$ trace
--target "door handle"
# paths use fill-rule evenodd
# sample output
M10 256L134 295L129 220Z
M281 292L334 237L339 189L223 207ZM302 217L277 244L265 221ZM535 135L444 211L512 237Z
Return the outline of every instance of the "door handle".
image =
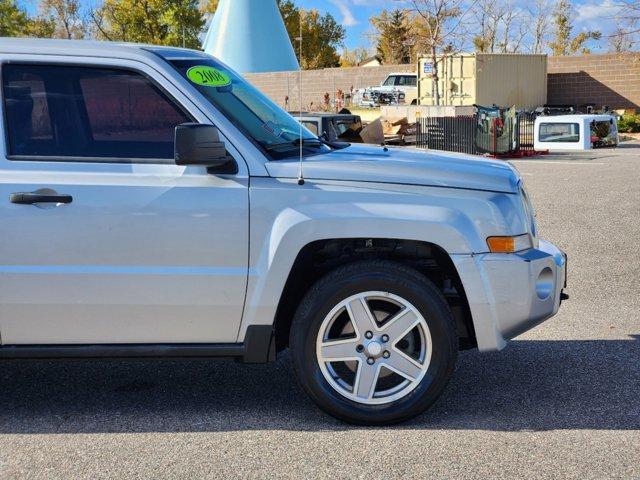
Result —
M25 192L19 192L10 194L10 202L17 204L55 203L67 204L71 203L73 199L71 195L53 193Z

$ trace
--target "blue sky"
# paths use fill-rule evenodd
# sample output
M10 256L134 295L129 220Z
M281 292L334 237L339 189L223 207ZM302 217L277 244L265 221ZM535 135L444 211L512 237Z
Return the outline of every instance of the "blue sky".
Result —
M296 4L309 9L316 9L323 13L329 11L345 28L348 34L345 43L347 48L352 49L358 46L371 46L366 33L373 31L368 20L371 15L376 15L383 9L391 9L402 6L402 0L294 0ZM613 29L613 22L610 18L613 14L612 0L572 0L576 13L576 30L583 29L600 30L605 34ZM38 0L17 0L30 11L34 11ZM534 0L508 0L524 9ZM100 0L81 0L85 6L99 4Z
M351 49L367 43L366 33L371 30L368 18L385 8L392 9L397 5L401 6L402 2L395 0L296 0L297 4L305 8L314 8L322 12L330 12L347 30L346 46ZM612 29L613 21L608 18L613 14L612 0L572 0L576 13L576 23L575 30L583 29L599 30L605 33ZM532 0L512 0L515 5L525 8L532 3Z

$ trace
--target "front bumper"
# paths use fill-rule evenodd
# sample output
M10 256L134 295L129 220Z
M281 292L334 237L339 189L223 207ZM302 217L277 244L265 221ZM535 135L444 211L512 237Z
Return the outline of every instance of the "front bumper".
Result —
M498 350L503 348L508 340L530 329L552 316L558 311L566 284L566 255L551 243L541 240L538 248L512 254L453 255L452 259L457 269L463 284L472 316L478 347L482 351Z

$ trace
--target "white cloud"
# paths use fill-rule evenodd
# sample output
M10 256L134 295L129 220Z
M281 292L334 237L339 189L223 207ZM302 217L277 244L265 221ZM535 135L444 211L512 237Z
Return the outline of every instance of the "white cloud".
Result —
M588 30L605 30L612 24L612 19L618 13L619 9L611 0L597 1L590 0L581 4L577 4L574 6L576 13L575 23L579 29Z
M338 9L343 17L341 23L345 26L349 27L358 24L358 21L353 14L350 9L345 0L330 0Z

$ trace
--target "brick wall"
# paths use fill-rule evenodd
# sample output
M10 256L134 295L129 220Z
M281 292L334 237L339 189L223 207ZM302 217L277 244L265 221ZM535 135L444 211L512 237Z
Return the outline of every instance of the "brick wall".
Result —
M568 57L548 57L548 104L568 104L573 105L594 104L598 107L606 105L613 109L640 109L640 53L626 53L622 54L610 54L588 55Z
M548 104L559 104L582 105L594 103L598 107L606 105L613 109L640 109L640 53L625 53L623 54L606 54L563 57L548 57ZM390 65L392 66L339 68L306 71L302 71L302 80L303 110L309 109L312 101L314 109L319 109L322 104L324 94L328 92L332 98L337 88L349 93L351 87L358 88L380 84L390 72L415 71L415 65ZM270 73L247 74L246 78L280 105L284 106L286 96L289 96L289 109L294 111L299 109L298 94L298 72L278 72Z
M354 90L360 88L380 84L390 72L406 72L415 71L415 65L387 65L389 66L370 67L335 68L318 70L306 70L302 72L302 107L304 111L310 108L310 103L313 102L313 109L318 110L322 104L324 94L329 93L332 99L336 90L340 89L347 94L353 85ZM298 91L299 73L295 72L283 72L246 74L245 78L266 94L280 106L284 106L285 97L289 97L289 110L299 110L299 95Z

